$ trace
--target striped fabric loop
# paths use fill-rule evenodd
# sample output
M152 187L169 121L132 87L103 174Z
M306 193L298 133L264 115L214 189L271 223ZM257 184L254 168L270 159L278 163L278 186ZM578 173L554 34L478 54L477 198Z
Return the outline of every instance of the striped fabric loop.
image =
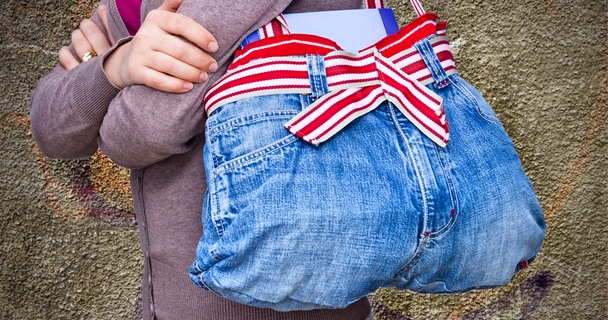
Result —
M384 2L383 0L363 0L365 7L365 8L370 9L383 8L385 7ZM421 16L425 14L425 11L421 4L419 0L410 0L411 3L418 16Z
M424 134L440 146L445 147L449 139L449 131L442 105L442 98L400 69L391 61L380 54L376 48L371 48L358 54L341 51L332 52L325 56L325 64L328 86L330 93L320 98L285 124L286 128L295 135L312 144L317 145L328 140L347 125L359 117L375 109L384 101L390 101Z
M306 58L293 56L312 55L325 55L341 48L331 40L312 35L296 34L287 36L277 36L250 44L247 48L237 51L236 56L226 74L215 83L207 92L204 98L206 111L208 115L222 105L242 99L263 95L294 93L306 94L311 92Z
M363 0L365 7L365 8L369 9L384 8L384 1L382 0Z
M282 35L292 34L285 19L282 13L278 16L262 27L258 29L258 33L259 39L261 39Z
M447 36L447 21L441 21L437 23L437 35L440 36Z

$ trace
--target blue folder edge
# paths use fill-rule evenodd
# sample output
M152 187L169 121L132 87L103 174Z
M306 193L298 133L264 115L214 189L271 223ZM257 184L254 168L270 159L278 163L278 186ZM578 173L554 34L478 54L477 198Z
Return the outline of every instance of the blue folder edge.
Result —
M384 30L386 31L386 35L394 34L398 32L399 28L393 12L391 8L383 8L381 9L360 9L363 10L371 10L378 11L381 20L383 24ZM256 30L246 37L241 44L241 48L242 48L251 43L260 40L259 30ZM295 15L310 15L315 13L302 13L300 14L292 14ZM357 10L345 10L341 12L344 13L350 11L359 11ZM290 14L286 14L286 19L288 20ZM378 38L376 41L380 40L382 38ZM362 47L358 49L363 49ZM374 43L370 43L370 45Z
M386 31L388 36L396 33L400 30L393 12L392 9L386 8L382 8L377 10L379 11L379 12Z

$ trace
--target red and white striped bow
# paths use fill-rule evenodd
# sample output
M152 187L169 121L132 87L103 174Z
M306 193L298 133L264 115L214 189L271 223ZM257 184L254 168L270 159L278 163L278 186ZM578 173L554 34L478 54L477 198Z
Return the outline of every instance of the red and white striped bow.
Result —
M423 133L433 141L442 147L446 146L449 139L449 130L442 104L442 98L394 65L391 61L380 54L376 48L373 47L357 54L341 51L331 52L324 57L329 93L320 98L284 125L288 130L299 137L315 145L319 144L327 140L355 119L373 110L386 100L391 102Z

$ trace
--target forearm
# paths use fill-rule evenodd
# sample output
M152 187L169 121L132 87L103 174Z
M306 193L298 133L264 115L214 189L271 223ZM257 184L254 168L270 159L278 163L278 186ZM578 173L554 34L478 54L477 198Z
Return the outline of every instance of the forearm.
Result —
M212 74L207 82L194 85L193 89L186 93L174 94L159 91L144 85L133 85L122 90L111 103L100 130L98 145L104 153L119 165L130 168L141 168L162 160L172 155L187 152L192 146L193 138L204 130L204 113L203 96L208 86L219 78L225 69L232 54L243 36L276 16L289 4L289 0L276 1L238 1L215 3L185 0L180 7L178 13L188 16L209 30L217 40L220 48L213 56L220 66L219 71Z
M97 148L97 141L98 131L110 103L119 91L108 80L103 69L103 62L108 53L114 49L108 50L110 40L97 9L89 21L89 30L84 32L91 36L90 25L95 24L97 28L93 29L99 57L83 63L78 62L78 55L83 53L75 54L75 50L79 48L83 52L83 42L73 43L64 51L60 51L60 61L51 72L40 80L34 92L30 103L31 121L33 136L44 154L52 158L71 159L87 157L94 153ZM125 36L125 32L121 33L113 23L113 32L116 37ZM99 5L107 5L107 0L102 0ZM121 43L129 40L125 38Z
M106 79L101 66L101 59L94 59L68 71L58 64L52 72L41 79L33 94L30 105L31 126L33 135L42 152L49 157L64 159L73 159L87 157L94 153L97 148L97 141L98 131L109 104L119 91Z

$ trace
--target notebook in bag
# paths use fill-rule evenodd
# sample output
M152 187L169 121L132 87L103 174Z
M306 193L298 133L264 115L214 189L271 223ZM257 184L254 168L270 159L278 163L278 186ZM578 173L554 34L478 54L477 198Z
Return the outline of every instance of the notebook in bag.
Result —
M333 40L345 50L352 52L356 52L373 44L384 37L388 35L396 33L399 29L392 9L384 8L380 9L360 9L284 14L285 19L290 30L294 34L301 33L318 35ZM243 41L242 46L244 46L260 39L259 30L252 33Z

